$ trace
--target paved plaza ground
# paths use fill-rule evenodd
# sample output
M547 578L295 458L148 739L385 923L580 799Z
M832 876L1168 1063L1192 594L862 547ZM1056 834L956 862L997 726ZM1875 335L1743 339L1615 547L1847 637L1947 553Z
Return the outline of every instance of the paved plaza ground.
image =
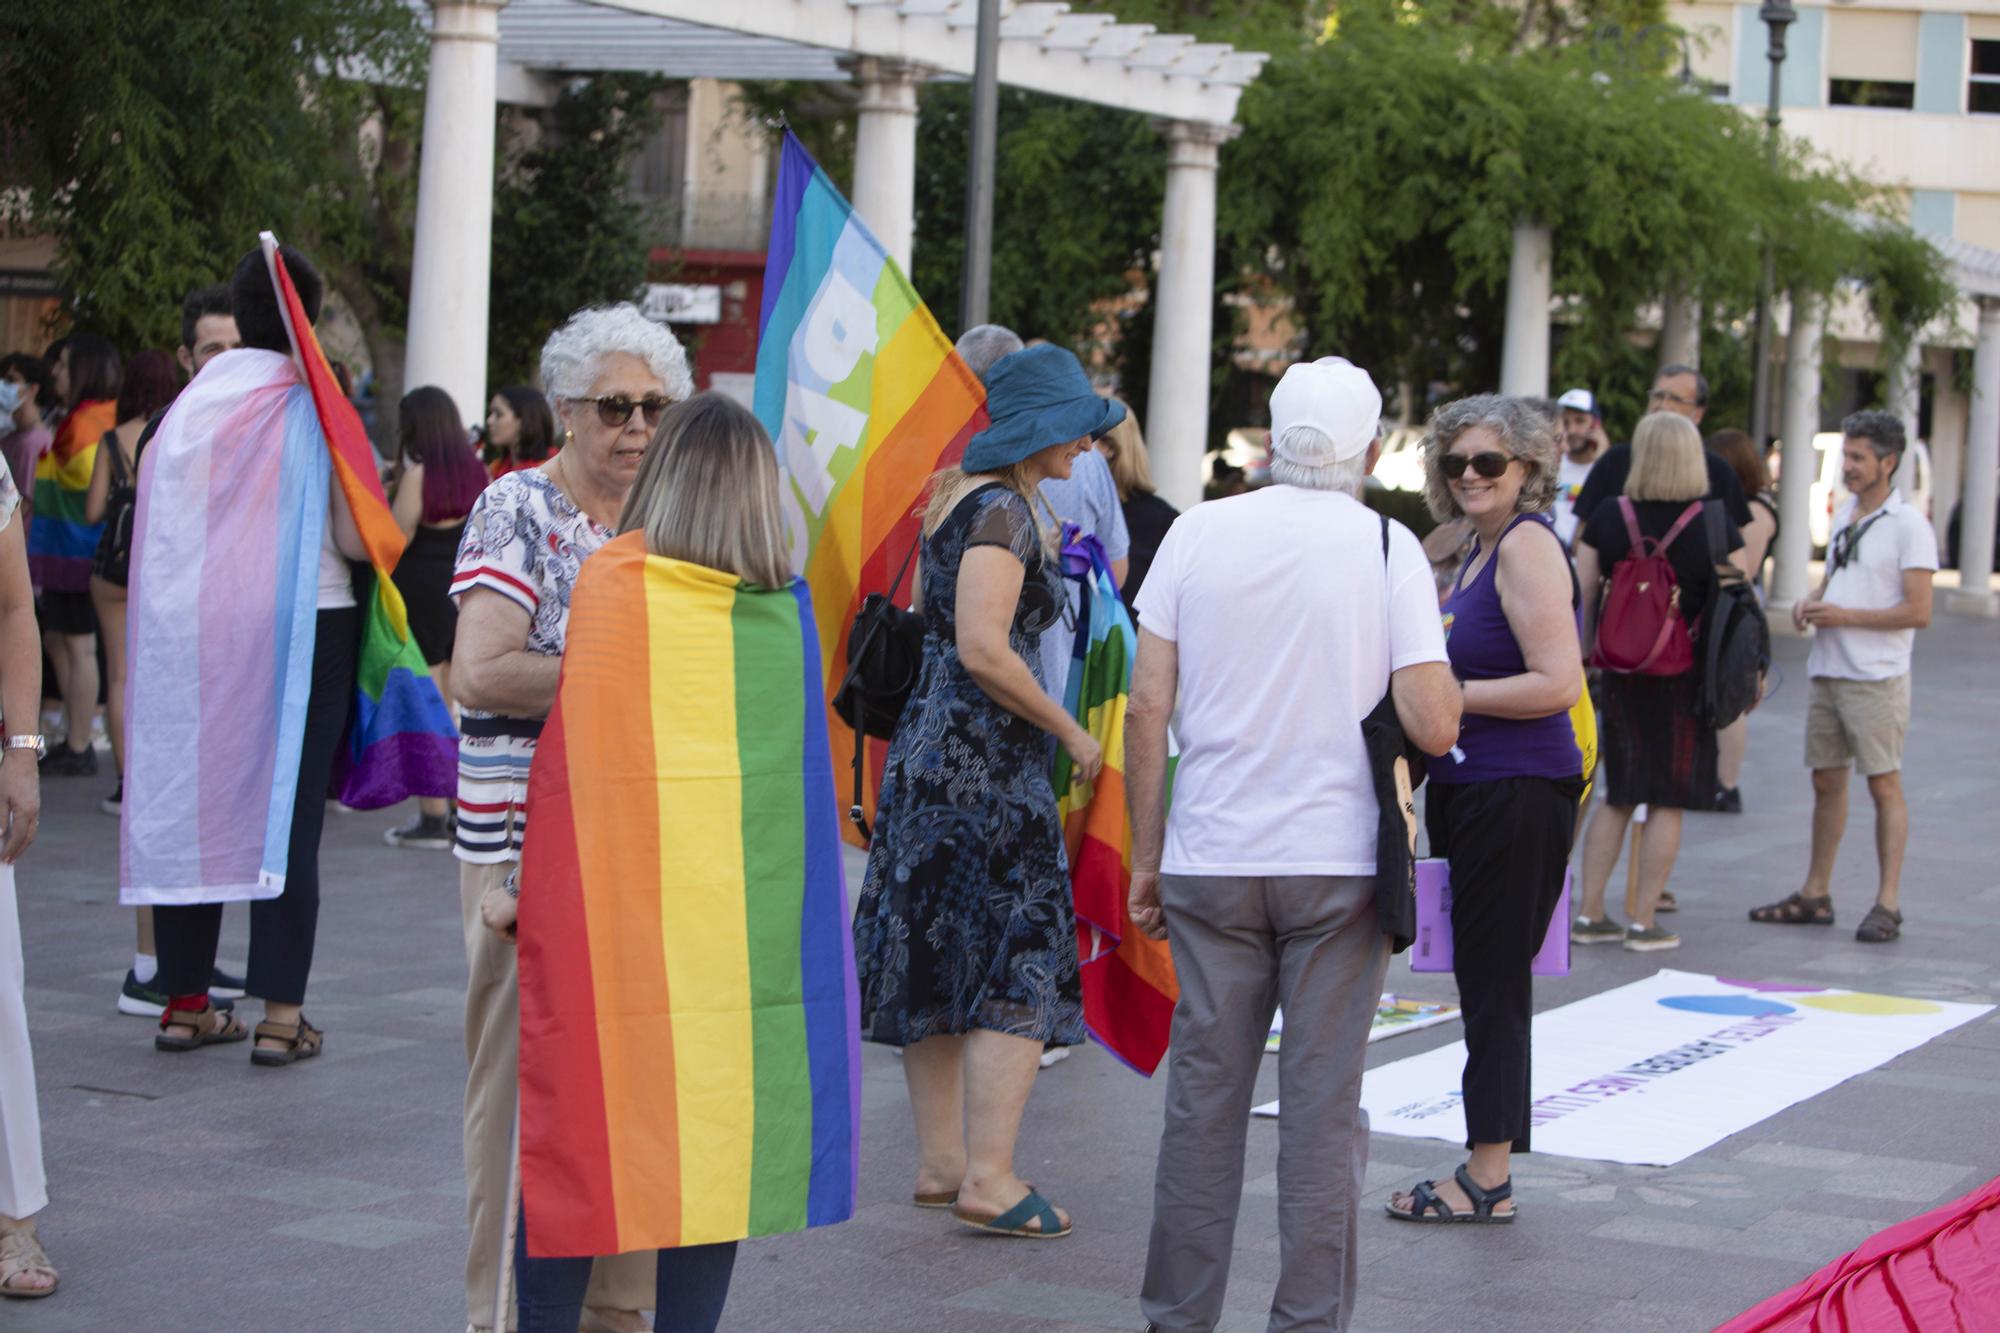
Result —
M263 1333L267 1330L455 1330L462 1327L462 961L454 864L447 854L391 850L380 841L392 814L330 816L323 865L325 900L309 1015L329 1033L325 1057L287 1071L253 1069L242 1046L171 1057L152 1051L149 1023L113 1011L131 945L130 914L116 907L117 824L95 810L109 781L50 783L42 838L20 869L29 987L52 1196L43 1229L65 1281L52 1301L0 1306L6 1333L145 1328L152 1333ZM1807 1274L1880 1228L1953 1198L2000 1172L2000 1023L1989 1016L1663 1170L1533 1155L1516 1160L1523 1217L1511 1229L1415 1229L1380 1215L1388 1190L1448 1170L1461 1156L1444 1143L1374 1136L1362 1228L1360 1329L1704 1330ZM1943 617L1920 639L1907 776L1913 815L1902 941L1872 948L1851 938L1872 891L1871 815L1860 791L1834 893L1843 924L1833 930L1749 926L1744 909L1796 889L1806 857L1810 793L1801 757L1804 644L1779 641L1785 684L1754 720L1743 816L1692 816L1675 882L1685 947L1665 956L1583 950L1574 975L1537 984L1537 1008L1557 1006L1669 968L1974 1002L1994 999L2000 940L2000 763L2000 623ZM1162 1090L1091 1048L1044 1074L1027 1113L1020 1170L1076 1215L1076 1235L1061 1243L1021 1244L969 1234L942 1214L911 1209L912 1129L897 1060L867 1048L860 1211L848 1225L744 1247L724 1327L746 1330L1135 1330ZM1274 1123L1255 1122L1225 1330L1260 1330L1277 1273ZM1376 1044L1370 1064L1390 1062L1459 1038L1457 1024ZM1389 984L1415 996L1449 997L1450 976L1413 977L1398 959ZM223 955L242 961L247 913L229 909ZM1276 1096L1275 1058L1266 1062L1259 1100Z

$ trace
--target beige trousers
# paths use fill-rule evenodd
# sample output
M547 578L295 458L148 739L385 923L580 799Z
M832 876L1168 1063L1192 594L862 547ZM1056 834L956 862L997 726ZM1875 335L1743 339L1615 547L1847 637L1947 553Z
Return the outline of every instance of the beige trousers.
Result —
M469 1070L465 1096L463 1141L469 1234L465 1279L469 1323L476 1329L492 1329L492 1306L507 1213L513 1202L506 1198L513 1125L518 1100L519 1004L515 946L486 928L479 917L479 901L488 887L502 885L512 865L460 863L462 917L469 972L466 1002L466 1041ZM586 1295L587 1307L650 1310L654 1302L657 1269L655 1251L599 1259ZM514 1328L514 1310L507 1311L506 1328Z

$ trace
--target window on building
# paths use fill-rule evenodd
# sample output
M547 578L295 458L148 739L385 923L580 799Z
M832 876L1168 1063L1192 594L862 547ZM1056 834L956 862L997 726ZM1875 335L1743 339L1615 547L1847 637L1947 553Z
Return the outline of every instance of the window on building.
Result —
M1914 106L1915 84L1911 82L1837 78L1829 81L1828 101L1830 105L1901 109L1910 109Z
M1971 42L1970 78L1968 92L1968 109L1975 113L2000 114L2000 39L1976 39Z

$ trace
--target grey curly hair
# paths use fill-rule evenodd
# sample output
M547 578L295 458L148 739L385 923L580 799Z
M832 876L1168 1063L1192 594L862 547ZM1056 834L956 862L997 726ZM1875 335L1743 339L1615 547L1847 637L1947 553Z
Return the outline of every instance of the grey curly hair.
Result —
M1550 421L1526 399L1485 393L1450 402L1433 413L1421 446L1424 458L1426 503L1433 516L1442 523L1463 516L1443 475L1441 460L1463 434L1480 426L1494 431L1506 453L1528 464L1530 471L1516 499L1516 513L1540 513L1550 508L1556 493L1558 471L1554 437Z
M561 399L577 400L588 396L608 357L622 352L640 358L661 381L666 395L680 402L692 396L694 388L685 349L666 326L648 319L630 302L581 309L549 336L542 350L540 365L544 390L559 413Z

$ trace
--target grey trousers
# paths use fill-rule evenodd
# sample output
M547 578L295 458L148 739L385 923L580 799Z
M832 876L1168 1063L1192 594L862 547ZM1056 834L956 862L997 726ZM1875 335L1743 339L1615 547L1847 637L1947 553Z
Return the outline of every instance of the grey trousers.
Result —
M1221 1318L1244 1175L1244 1153L1255 1084L1274 1008L1282 1004L1287 1019L1279 1058L1280 1116L1277 1172L1281 1270L1269 1318L1269 1330L1345 1330L1352 1315L1357 1285L1357 1207L1368 1146L1358 1104L1366 1042L1390 956L1374 910L1372 880L1358 877L1215 878L1167 876L1161 890L1181 993L1173 1019L1165 1120L1156 1179L1154 1213L1141 1301L1145 1316L1164 1333L1208 1333Z

